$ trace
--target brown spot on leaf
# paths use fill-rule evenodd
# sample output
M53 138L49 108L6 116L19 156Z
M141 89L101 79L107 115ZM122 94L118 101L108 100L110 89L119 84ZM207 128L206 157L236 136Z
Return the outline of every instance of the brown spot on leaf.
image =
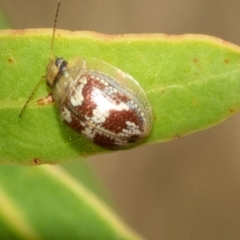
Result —
M199 61L197 58L194 58L193 61L196 65Z
M230 114L233 114L237 111L235 109L229 109Z
M16 62L14 58L12 57L10 57L6 60L10 63L15 63Z
M224 59L224 63L227 64L231 63L230 62L230 60L228 59Z
M33 161L34 164L39 165L41 162L39 158L34 158Z

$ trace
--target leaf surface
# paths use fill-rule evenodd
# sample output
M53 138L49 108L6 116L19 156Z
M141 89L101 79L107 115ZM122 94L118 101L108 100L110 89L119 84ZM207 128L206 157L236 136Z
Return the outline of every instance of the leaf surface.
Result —
M67 60L76 57L82 57L87 60L94 58L104 61L121 69L138 80L148 96L152 106L154 115L154 122L152 132L146 144L166 141L216 125L238 111L240 107L240 49L234 45L212 37L197 35L168 36L160 34L146 35L106 35L90 32L71 32L58 29L54 45L54 55L63 57ZM36 29L34 30L8 31L4 30L0 32L0 77L1 81L0 96L0 161L26 164L45 163L59 163L72 159L76 159L95 154L106 152L67 127L60 121L57 110L53 103L41 107L36 101L48 95L50 90L43 81L20 119L18 116L24 104L39 80L43 76L50 57L50 46L52 31L44 29Z

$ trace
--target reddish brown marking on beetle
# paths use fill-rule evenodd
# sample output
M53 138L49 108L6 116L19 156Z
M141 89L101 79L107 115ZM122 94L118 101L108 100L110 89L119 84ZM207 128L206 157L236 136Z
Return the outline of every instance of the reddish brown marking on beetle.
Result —
M112 147L116 147L117 145L115 143L114 139L111 138L105 135L98 133L96 133L94 138L93 141L94 143L99 145L103 147L111 148Z
M93 111L97 106L98 103L95 102L93 93L95 93L94 89L98 89L103 90L105 87L105 85L99 81L98 81L91 77L91 75L86 75L87 81L87 82L82 90L82 94L84 99L81 105L76 107L75 107L78 113L82 116L92 117L93 115ZM73 91L72 94L73 96L75 93L75 91ZM79 83L76 87L76 89L78 85L80 85Z
M89 84L90 86L94 86L99 89L103 90L106 86L98 80L96 80L94 74L93 76L91 75L85 75L86 78L88 82L87 85Z
M139 130L143 131L143 126L141 122L139 121L139 117L134 111L128 110L129 111L125 110L120 111L110 110L110 113L108 117L102 125L103 128L107 130L111 131L117 134L118 133L122 132L123 129L127 129L127 125L126 123L127 121L135 123L139 128Z
M227 64L231 63L230 62L230 60L228 59L224 59L224 63Z
M71 120L73 121L69 122L68 123L65 119L64 122L64 123L74 130L80 133L86 128L82 125L81 126L81 122L77 116L75 116L70 110L71 116ZM69 109L66 105L62 105L64 106L59 110L62 112L64 112L64 108L68 109L69 111Z
M88 77L87 75L87 79L92 86L95 86L99 89L103 90L106 86L102 83L99 81L95 79L95 77L90 76Z
M121 102L125 102L125 103L129 101L130 99L126 96L122 94L121 95L118 91L117 93L113 94L111 97L113 101L115 101L116 104L120 104Z
M49 94L49 95L45 97L38 100L37 99L37 104L40 105L44 105L49 104L54 102L54 100L52 94Z

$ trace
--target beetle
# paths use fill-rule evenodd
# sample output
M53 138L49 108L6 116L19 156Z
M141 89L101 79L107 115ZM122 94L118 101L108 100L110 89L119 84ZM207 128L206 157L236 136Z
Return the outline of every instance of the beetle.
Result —
M131 76L123 71L112 65L97 59L87 60L81 58L77 58L67 61L61 57L57 57L51 60L47 67L46 78L46 83L52 90L53 99L57 106L61 117L65 124L77 132L83 135L94 143L101 147L113 150L129 148L135 147L146 139L151 131L153 118L151 106L147 96L137 81ZM57 18L60 6L59 0L54 23L53 34L51 48L52 50L55 36Z

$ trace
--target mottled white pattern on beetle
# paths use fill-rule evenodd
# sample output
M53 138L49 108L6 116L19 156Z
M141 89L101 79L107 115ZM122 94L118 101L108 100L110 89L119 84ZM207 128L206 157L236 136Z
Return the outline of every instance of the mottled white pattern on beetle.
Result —
M108 138L112 140L115 145L123 146L128 144L129 138L135 136L139 136L139 138L144 134L144 130L140 130L138 125L134 122L126 120L125 124L125 128L121 129L121 132L115 133L109 130L102 126L110 115L111 111L133 111L138 112L138 117L142 116L142 121L145 122L146 120L144 112L139 107L138 103L132 100L125 102L124 101L119 103L116 102L110 97L114 94L118 93L120 91L116 87L112 86L103 78L99 76L92 75L88 76L92 80L97 80L106 87L102 89L92 87L91 96L92 102L96 103L95 107L92 111L92 116L85 115L83 121L78 122L84 127L81 132L84 136L93 141L94 141L96 134L99 134ZM71 104L74 108L82 105L84 101L83 90L88 81L86 76L80 74L74 79L69 76L69 74L65 74L65 77L68 77L70 81L70 86L67 87L73 91L68 92L69 96L69 100ZM72 120L72 113L68 109L64 107L61 113L63 119L67 122L71 124Z
M66 122L71 123L72 122L71 113L66 107L64 107L62 113L61 114L63 118Z
M112 136L113 137L114 135L114 140L116 144L128 143L127 142L127 140L124 140L120 138L123 137L128 137L136 135L142 136L142 131L139 130L139 126L137 126L134 122L126 121L127 128L123 129L122 130L121 132L117 134L112 132L105 129L99 125L98 128L93 128L88 126L84 126L86 127L82 132L84 135L93 140L95 136L96 133L103 134L103 135L108 137Z
M97 132L92 129L93 128L88 127L85 127L85 128L81 133L87 137L92 140L94 139L96 133Z
M97 108L93 110L93 117L91 117L92 122L97 123L95 124L103 123L105 122L107 117L108 117L109 113L105 112L104 113L101 109Z
M139 130L139 126L137 126L134 122L126 121L127 129L123 129L121 133L119 135L125 136L140 135L142 134L142 131Z
M97 107L93 110L93 115L94 116L89 119L92 123L104 123L106 119L109 115L110 114L110 110L119 111L127 110L128 111L129 109L128 104L124 103L117 104L109 100L102 94L102 90L95 88L97 89L93 89L92 94L92 98L93 102L97 103ZM86 77L81 77L79 80L80 84L76 87L76 90L71 92L70 95L70 101L73 107L81 106L84 100L83 92L82 94L83 89L87 83L87 81ZM103 79L97 76L91 75L90 78L99 81L106 86L105 92L109 94L106 94L111 96L114 93L118 92L116 89L111 86Z
M120 133L116 134L101 127L101 124L96 128L88 125L83 122L81 122L81 125L85 127L83 131L81 133L89 139L90 139L93 141L94 141L95 135L98 133L103 135L114 139L114 144L122 146L121 145L129 144L127 143L129 142L125 139L122 139L122 137L128 137L136 135L142 135L142 131L139 130L139 128L134 122L126 121L127 128L123 129L122 130ZM72 123L71 122L72 120L71 116L71 112L68 109L64 108L63 107L62 116L66 122Z
M121 104L116 104L115 102L111 101L108 99L106 97L102 92L100 89L94 89L93 92L92 97L95 103L97 103L97 108L99 108L100 112L109 112L110 110L119 111L127 110L128 112L129 108L128 105L124 102L119 103ZM107 116L110 114L105 114L103 115Z
M82 93L82 91L84 87L87 83L87 79L84 77L83 76L80 80L81 85L80 83L76 88L76 90L71 92L70 94L71 96L70 95L70 100L71 104L75 107L77 106L81 106L84 99L84 97Z

